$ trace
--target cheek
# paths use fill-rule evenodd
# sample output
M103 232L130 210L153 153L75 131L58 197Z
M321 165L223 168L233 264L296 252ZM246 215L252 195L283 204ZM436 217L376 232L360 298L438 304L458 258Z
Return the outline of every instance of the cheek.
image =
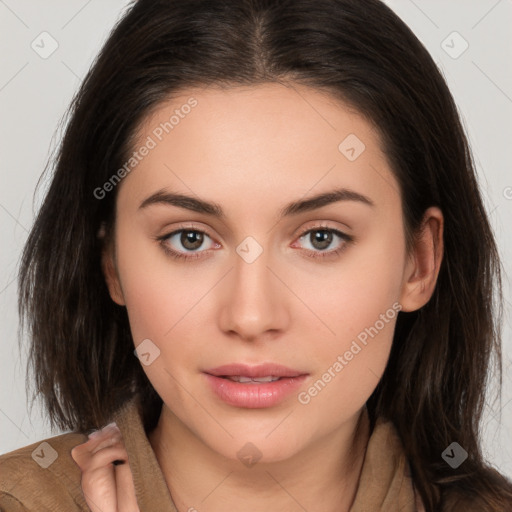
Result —
M387 304L373 300L371 305L368 301L361 305L361 309L354 314L341 317L336 327L338 336L329 342L318 347L311 359L315 361L318 372L298 397L298 401L311 414L311 418L324 417L327 428L334 428L341 419L347 419L357 412L366 402L375 389L386 367L392 344L394 328L400 307L399 303ZM351 328L346 328L350 322Z
M327 290L319 300L328 313L325 317L335 335L327 336L311 355L320 370L315 380L299 401L303 405L314 404L314 408L335 410L337 416L358 410L367 400L377 385L385 369L391 348L396 320L401 307L399 302L404 256L404 244L398 233L385 233L362 244L344 260Z
M131 233L126 233L120 228L118 232L118 266L133 340L139 354L143 370L160 396L173 397L172 401L177 407L186 402L186 396L182 396L181 389L177 382L182 382L184 370L198 364L194 359L194 334L194 330L190 328L191 313L196 313L194 306L203 292L196 287L190 286L195 278L189 271L178 269L156 245L145 240L138 241ZM147 362L141 357L143 353L150 353Z
M377 234L371 233L343 253L337 263L320 271L313 273L302 270L296 272L295 282L304 285L297 289L299 295L306 298L307 305L314 311L321 322L317 322L323 339L332 347L341 348L366 328L373 326L389 309L389 316L394 317L393 305L399 300L402 285L405 256L405 244L399 233L392 227ZM390 337L388 322L383 329Z
M149 241L141 235L137 236L120 226L118 232L118 266L132 335L136 348L145 340L151 340L150 347L156 346L155 350L159 355L154 364L143 367L156 389L161 379L168 387L169 375L163 370L167 369L174 375L182 375L186 368L194 368L198 366L198 355L208 341L204 335L212 327L203 325L213 316L211 311L206 312L207 301L200 299L210 291L214 280L198 276L197 267L183 265L179 265L162 251L156 242ZM210 275L205 271L205 276Z
M144 338L159 339L169 330L178 319L179 305L186 301L178 282L169 271L169 262L165 260L165 254L159 254L160 250L155 242L142 239L143 235L134 233L120 224L118 232L117 261L125 301L129 317L132 334L136 345Z

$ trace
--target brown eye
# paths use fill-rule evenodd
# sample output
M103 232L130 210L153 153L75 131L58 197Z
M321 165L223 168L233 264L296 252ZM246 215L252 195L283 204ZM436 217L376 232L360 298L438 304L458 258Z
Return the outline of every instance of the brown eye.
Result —
M324 250L328 248L331 244L333 239L333 233L327 230L314 230L309 233L310 240L315 248L319 250Z
M305 245L305 255L312 258L325 258L338 256L350 243L354 241L353 237L336 229L322 226L304 231L299 238L301 245ZM310 247L307 247L308 243Z
M200 248L203 242L204 238L203 233L196 231L181 231L180 242L185 249L191 250L195 250Z
M165 235L156 238L166 253L174 258L179 259L191 260L199 258L208 257L209 249L214 248L219 246L207 233L201 230L188 228L183 227ZM210 239L210 246L204 244L206 239Z

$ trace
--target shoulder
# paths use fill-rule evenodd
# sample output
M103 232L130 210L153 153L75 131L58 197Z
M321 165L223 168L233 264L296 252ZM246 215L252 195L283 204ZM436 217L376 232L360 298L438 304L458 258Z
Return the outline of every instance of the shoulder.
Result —
M75 433L68 433L46 439L4 454L0 456L0 512L10 512L39 510L51 510L57 512L88 511L81 489L81 471L72 458L71 453L72 448L86 441L87 435Z

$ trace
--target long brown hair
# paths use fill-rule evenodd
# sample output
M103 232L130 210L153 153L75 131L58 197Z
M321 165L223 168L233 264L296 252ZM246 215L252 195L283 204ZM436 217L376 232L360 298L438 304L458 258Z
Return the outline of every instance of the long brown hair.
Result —
M145 427L154 427L162 403L136 359L126 310L110 300L100 265L102 242L96 234L104 223L108 237L114 223L115 190L99 200L94 194L127 160L137 128L153 108L188 87L212 85L225 88L274 82L303 84L329 93L355 108L377 127L400 188L408 248L427 208L439 205L445 217L445 251L435 292L424 308L412 313L399 312L389 363L367 406L373 422L381 415L394 422L410 461L413 477L429 512L454 509L458 499L479 506L479 510L502 511L512 500L512 484L484 462L478 435L488 376L494 368L501 382L500 328L502 307L500 265L496 246L479 191L470 149L453 98L431 56L408 27L382 2L375 0L140 0L130 6L109 37L71 105L69 121L57 157L51 184L26 244L20 268L19 301L22 331L28 323L31 339L29 363L35 383L34 398L41 394L52 425L84 432L105 424L114 410L136 393L143 395ZM454 440L470 454L467 460L454 470L440 456Z

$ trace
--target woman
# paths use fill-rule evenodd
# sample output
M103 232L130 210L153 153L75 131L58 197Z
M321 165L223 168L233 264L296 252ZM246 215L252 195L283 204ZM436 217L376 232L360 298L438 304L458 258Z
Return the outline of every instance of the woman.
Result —
M31 360L36 382L53 424L74 431L1 456L1 507L6 510L192 510L453 511L504 511L512 505L512 484L483 460L478 431L491 355L499 355L500 263L477 183L469 147L450 92L426 49L391 10L377 0L262 1L137 1L117 25L77 95L49 191L28 240L20 273L20 307L32 334Z

